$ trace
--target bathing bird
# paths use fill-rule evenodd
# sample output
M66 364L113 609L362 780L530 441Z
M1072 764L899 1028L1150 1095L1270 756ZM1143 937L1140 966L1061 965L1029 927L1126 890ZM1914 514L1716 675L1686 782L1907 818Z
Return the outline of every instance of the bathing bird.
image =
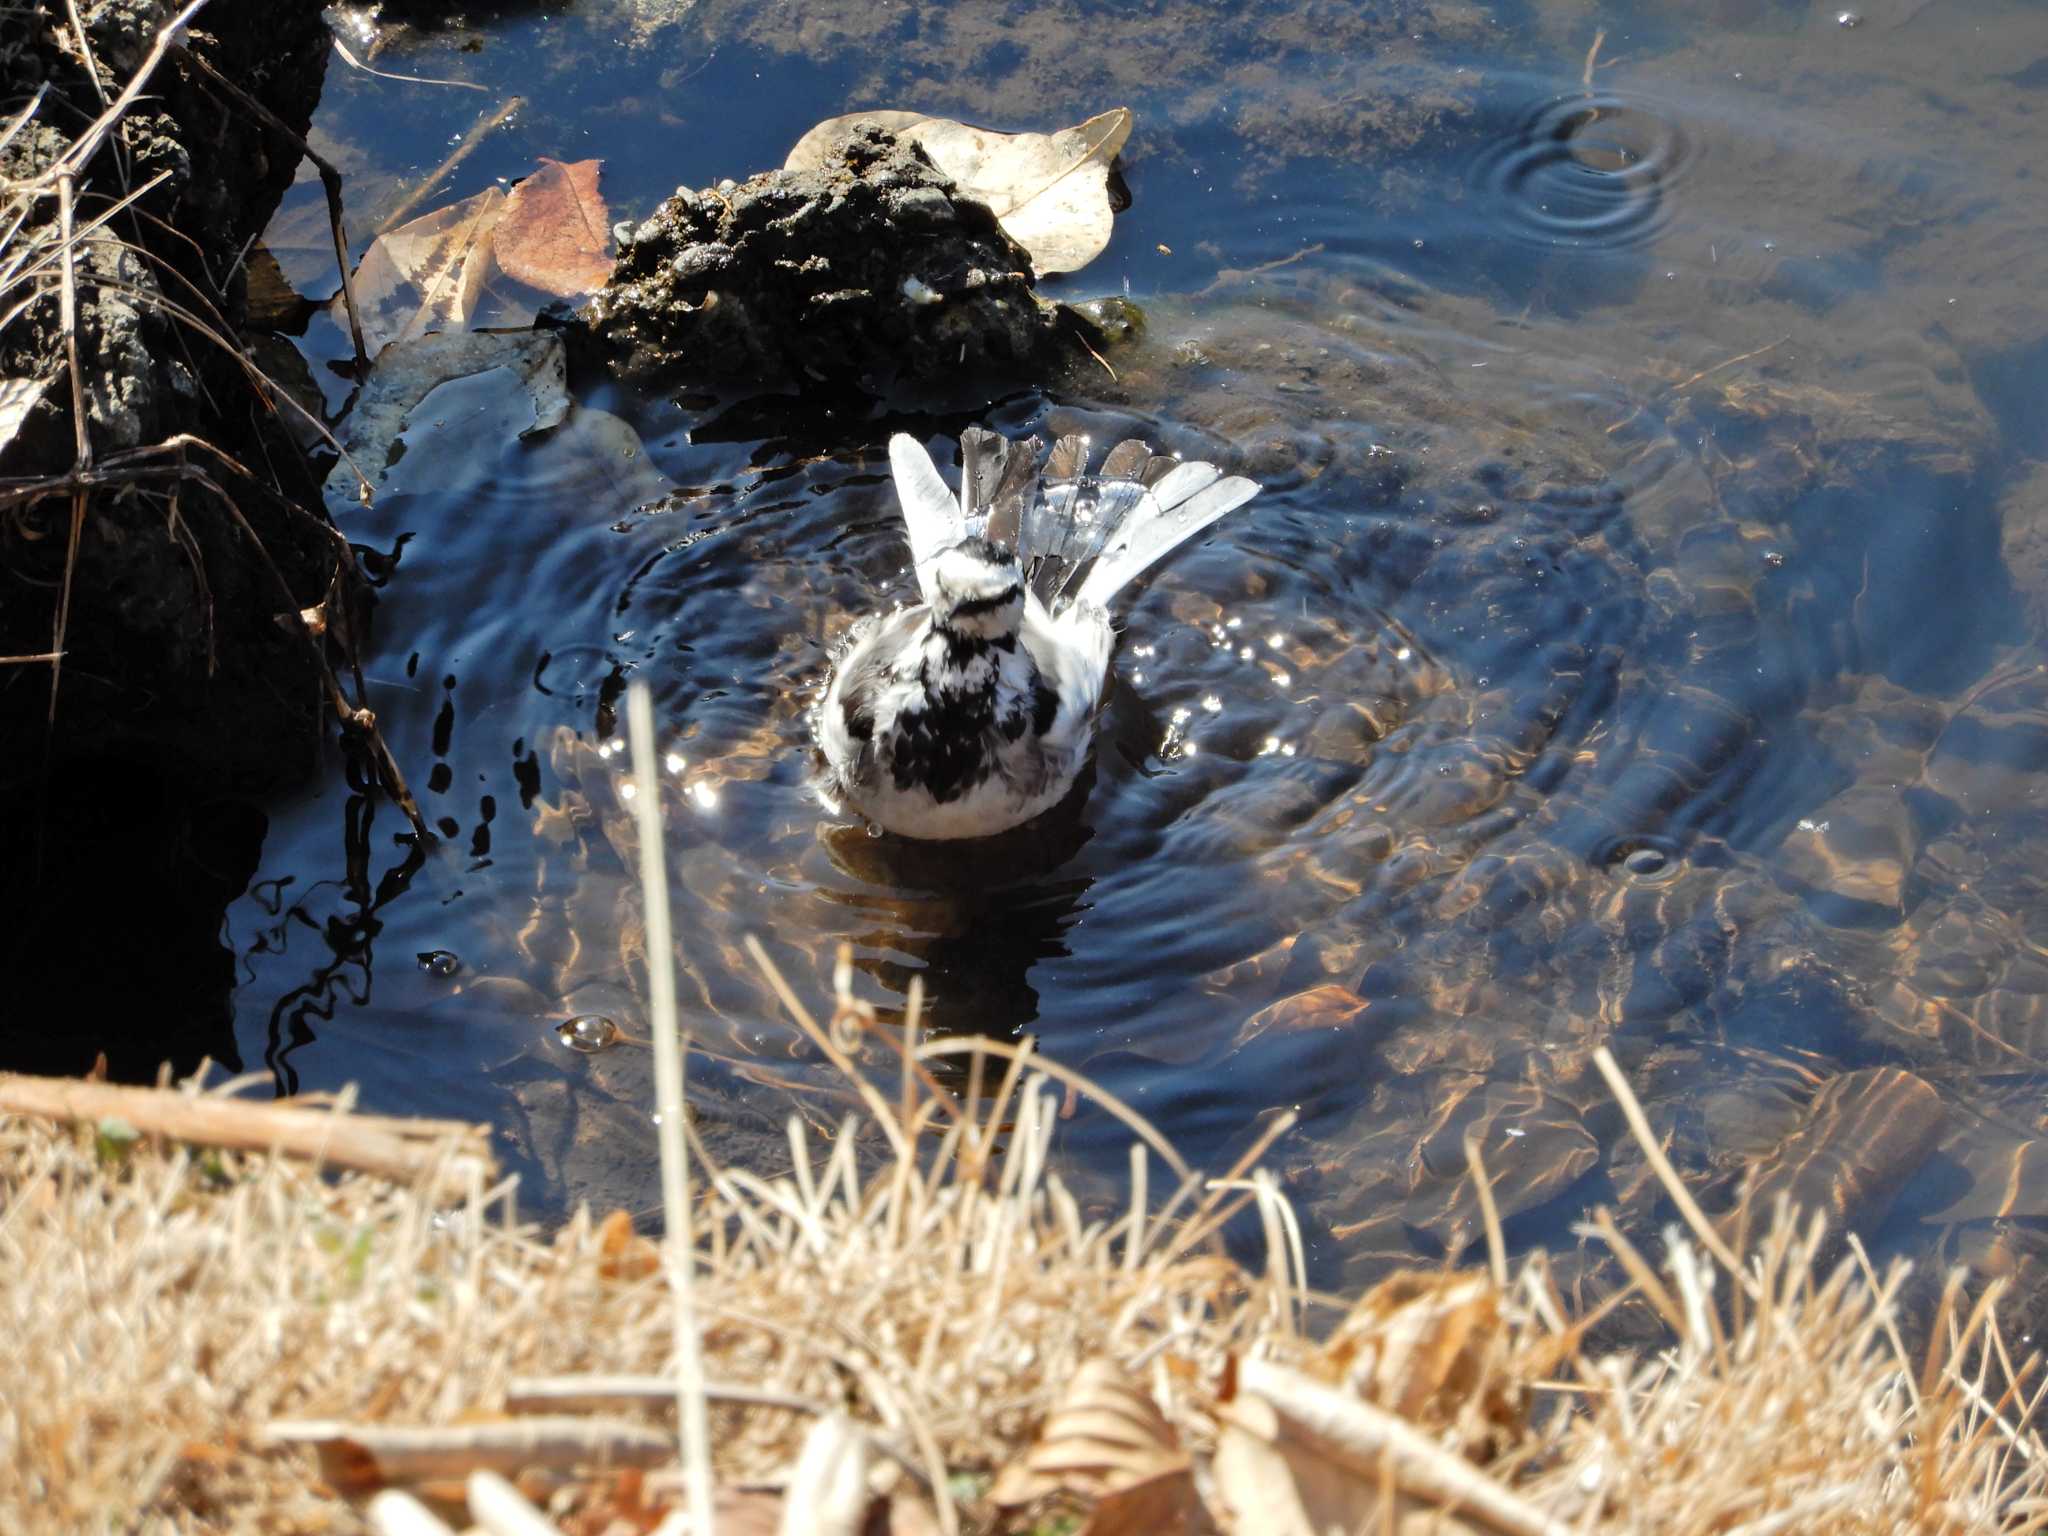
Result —
M1258 484L1203 463L1156 455L1138 439L1122 441L1089 473L1087 438L1061 436L1041 464L1042 445L973 427L961 435L963 469L959 493L950 492L922 443L904 433L893 437L888 451L920 595L916 604L861 619L845 638L814 720L824 798L887 833L932 840L988 837L1026 823L1065 798L1086 760L1116 641L1109 605L1124 587L1183 543L1256 495Z

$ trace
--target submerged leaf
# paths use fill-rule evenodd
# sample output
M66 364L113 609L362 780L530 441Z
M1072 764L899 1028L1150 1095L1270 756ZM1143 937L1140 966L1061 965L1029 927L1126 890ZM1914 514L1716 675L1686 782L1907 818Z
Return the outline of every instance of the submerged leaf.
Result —
M504 370L495 387L476 391L463 427L473 442L538 436L562 424L570 407L564 347L557 333L483 334L457 332L406 340L380 353L359 395L348 424L345 444L357 468L374 486L381 485L393 460L393 446L410 425L416 408L442 384ZM343 461L330 474L327 491L330 509L344 512L355 493L355 470Z
M373 355L390 342L414 338L435 330L461 327L471 321L493 264L491 236L504 213L507 196L495 186L451 206L426 214L376 238L355 273L355 295L368 348Z
M612 270L609 211L599 191L600 159L564 163L542 157L540 169L513 188L493 237L498 266L519 282L559 297L575 297L601 288Z
M824 121L805 134L784 162L787 170L818 170L831 165L839 146L857 124L872 123L918 145L963 194L990 207L1008 234L1027 250L1037 275L1077 271L1107 247L1114 218L1107 185L1110 167L1132 131L1133 117L1128 108L1118 108L1052 134L1003 134L947 119L900 111L854 113Z

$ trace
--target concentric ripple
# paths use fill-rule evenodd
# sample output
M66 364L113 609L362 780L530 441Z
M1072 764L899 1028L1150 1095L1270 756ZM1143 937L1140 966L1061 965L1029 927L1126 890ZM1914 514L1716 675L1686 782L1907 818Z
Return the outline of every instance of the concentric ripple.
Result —
M1669 223L1674 192L1691 156L1685 135L1645 101L1609 93L1575 93L1546 101L1482 153L1473 169L1473 182L1499 205L1502 229L1542 245L1624 249L1649 242Z

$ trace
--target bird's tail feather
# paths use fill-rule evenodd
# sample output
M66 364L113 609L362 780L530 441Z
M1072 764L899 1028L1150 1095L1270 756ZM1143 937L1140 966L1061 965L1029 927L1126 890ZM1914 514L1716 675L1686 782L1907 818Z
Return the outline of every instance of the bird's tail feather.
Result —
M1165 555L1258 493L1256 482L1223 474L1212 464L1157 455L1136 438L1116 443L1093 474L1088 471L1089 441L1073 434L1056 440L1041 469L1037 440L1012 441L977 425L962 433L963 474L959 499L954 501L921 445L903 434L891 443L891 456L916 564L922 569L939 550L971 534L1014 546L1033 591L1055 613L1079 601L1106 607L1121 589Z
M1256 483L1240 477L1226 477L1213 465L1154 454L1145 443L1131 438L1114 445L1092 475L1087 468L1088 444L1085 438L1065 437L1056 442L1043 473L1043 494L1036 498L1021 527L1016 546L1035 592L1054 611L1078 601L1106 607L1123 587L1176 547L1258 493Z

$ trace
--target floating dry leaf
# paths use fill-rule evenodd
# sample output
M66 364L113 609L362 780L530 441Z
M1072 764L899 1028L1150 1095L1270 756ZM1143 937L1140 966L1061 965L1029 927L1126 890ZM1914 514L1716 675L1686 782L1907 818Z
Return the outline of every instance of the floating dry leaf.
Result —
M1114 1361L1098 1358L1082 1364L1030 1450L1002 1471L988 1497L998 1506L1017 1507L1060 1493L1092 1502L1095 1507L1084 1529L1086 1536L1147 1536L1151 1533L1193 1533L1212 1529L1194 1486L1188 1457L1154 1401Z
M24 420L41 398L49 382L48 378L34 379L0 378L0 451L4 451L17 435Z
M366 253L355 275L355 292L367 346L373 355L389 343L471 323L493 265L492 236L508 199L495 186L451 206L426 214L376 238Z
M1052 134L1006 134L969 126L953 120L898 110L848 114L819 123L797 143L784 164L787 170L820 170L832 164L839 146L857 124L872 123L918 145L963 194L990 207L1008 234L1027 250L1037 275L1078 271L1107 247L1114 215L1107 186L1110 167L1132 131L1131 110L1119 107Z
M613 269L609 211L598 187L602 163L598 158L566 163L542 157L539 170L519 183L509 195L493 236L497 264L511 277L538 290L561 297L575 297L601 288Z

